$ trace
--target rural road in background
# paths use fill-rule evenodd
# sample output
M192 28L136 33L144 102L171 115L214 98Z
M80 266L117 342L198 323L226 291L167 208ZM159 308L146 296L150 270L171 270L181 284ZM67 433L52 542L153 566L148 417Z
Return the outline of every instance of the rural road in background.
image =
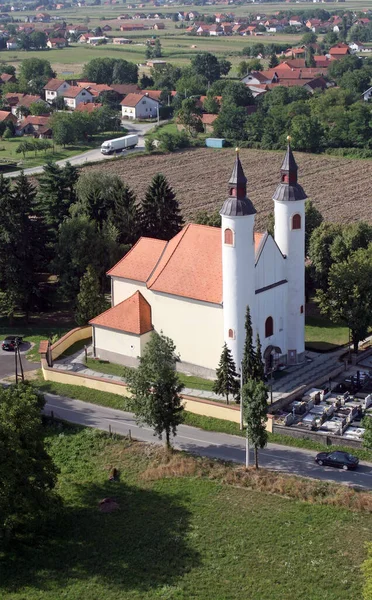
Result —
M154 437L152 428L138 426L132 413L104 407L73 399L45 393L46 405L44 411L47 415L53 412L54 418L106 431L111 431L120 435L127 435L130 429L132 438L149 443L162 443L158 438ZM372 489L372 464L362 463L356 471L344 471L327 467L320 467L315 463L314 458L317 453L312 451L273 444L269 444L265 449L259 451L259 461L261 466L268 469L305 477L330 481L347 485L360 486L367 489ZM178 449L204 456L210 458L214 458L245 464L245 442L244 438L232 435L206 431L193 427L182 425L178 427L177 435L173 440L174 446ZM250 453L250 464L253 465L253 449Z
M132 150L128 150L124 153L120 155L103 155L100 150L100 148L90 150L80 154L56 162L57 165L64 166L68 161L71 165L78 166L82 165L86 162L93 162L107 160L113 160L118 156L122 156L129 153L141 151L144 151L145 145L144 135L147 133L157 125L156 123L138 123L136 124L129 122L124 124L128 134L137 134L140 139L136 148ZM43 173L43 166L37 166L39 167L29 168L24 170L24 175L31 175ZM21 172L20 170L3 174L5 178L11 178L19 176ZM162 124L167 121L161 121L160 124Z

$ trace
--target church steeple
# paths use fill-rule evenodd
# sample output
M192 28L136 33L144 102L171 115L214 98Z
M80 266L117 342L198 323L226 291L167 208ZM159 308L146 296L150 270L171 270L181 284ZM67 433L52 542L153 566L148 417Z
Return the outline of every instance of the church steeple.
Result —
M294 201L307 199L307 197L302 187L298 184L297 177L298 168L290 144L290 138L289 135L287 139L288 143L287 150L280 171L281 180L277 188L273 197L273 200L284 201Z
M239 149L236 147L236 157L232 173L228 183L229 187L229 197L226 199L220 212L221 215L234 216L241 216L254 215L256 211L251 201L247 196L247 178L245 177L239 156Z

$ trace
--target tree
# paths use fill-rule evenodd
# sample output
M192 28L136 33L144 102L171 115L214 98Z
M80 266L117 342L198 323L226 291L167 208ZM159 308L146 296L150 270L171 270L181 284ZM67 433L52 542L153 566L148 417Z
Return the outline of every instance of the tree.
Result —
M305 63L306 67L310 68L315 67L316 67L316 62L314 56L315 52L313 47L311 46L309 46L306 50Z
M124 375L128 383L128 387L132 397L130 402L138 422L146 424L154 429L154 434L162 439L164 433L166 450L170 449L170 434L176 435L177 427L184 421L184 409L180 395L184 386L180 381L176 371L176 364L179 359L176 355L176 349L172 340L161 333L153 332L139 360L139 367L135 370L126 369Z
M231 352L226 343L224 343L219 364L216 370L216 379L213 386L213 391L217 394L222 395L226 397L226 403L229 404L229 395L235 397L239 395L240 385L236 368Z
M219 79L221 74L220 67L220 63L214 54L206 52L196 54L191 60L192 70L197 74L205 77L210 84Z
M231 68L232 64L231 62L225 59L220 59L219 62L220 71L220 75L227 76Z
M247 63L248 71L262 71L263 69L264 68L262 63L259 58L254 58L246 62Z
M202 111L195 98L185 98L182 102L181 108L177 113L177 118L178 122L184 126L187 132L191 135L196 135L196 133L203 130L201 119Z
M138 239L139 217L135 194L123 181L113 183L112 195L114 202L112 213L112 222L116 227L118 231L118 242L122 244L132 244Z
M322 146L323 129L317 119L304 115L296 115L292 120L290 129L293 149L311 152L316 152L320 150Z
M107 57L102 58L95 58L84 65L83 72L83 77L90 81L96 82L94 83L111 85L113 83L117 84L132 83L137 83L138 77L138 69L137 65L122 59L115 59Z
M248 305L246 309L245 324L245 339L242 362L241 366L243 383L244 384L254 376L255 371L257 367L257 360L253 345L253 331L250 310Z
M30 38L31 46L36 49L45 49L47 46L47 41L48 39L46 34L42 31L35 31L31 33Z
M306 32L301 39L300 44L303 45L308 45L313 44L317 42L317 36L314 32L308 31L310 32Z
M252 379L259 381L265 381L265 373L264 364L262 358L262 349L259 335L258 332L256 338L255 357L255 361L252 375Z
M337 224L323 222L319 227L315 229L310 238L309 251L309 257L313 265L315 274L315 278L318 285L322 290L326 290L328 286L328 274L333 262L331 251L331 247L336 237L341 234L341 226Z
M272 53L270 57L269 64L269 68L274 68L278 66L279 65L279 61L275 53Z
M245 419L247 424L247 434L252 445L253 445L255 454L255 468L258 469L258 449L266 447L268 436L266 429L267 413L268 412L267 403L268 395L266 386L263 382L250 379L244 385L242 391L242 399Z
M45 103L43 102L34 102L30 104L29 111L31 115L37 115L35 116L44 115L51 112L51 107Z
M203 107L205 112L212 114L216 114L219 112L220 108L220 104L217 98L212 95L208 94L206 98L203 103Z
M101 313L109 307L100 289L99 279L95 271L91 265L89 265L86 272L80 280L80 290L77 298L77 302L75 312L75 317L76 323L80 326L86 325L92 318Z
M162 56L162 52L161 43L159 38L156 38L152 54L153 58L159 58Z
M352 253L346 261L339 263L334 263L329 270L327 290L318 290L316 299L323 314L327 314L334 322L342 321L350 328L354 350L357 354L359 342L365 339L372 324L372 314L370 308L372 304L372 242L367 249L360 249Z
M55 143L64 146L74 143L75 139L76 139L73 121L71 119L69 114L55 113L52 118L50 125L53 131L53 138Z
M71 206L76 200L75 187L79 177L77 168L73 166L68 162L63 168L53 162L47 162L43 168L43 172L39 179L38 203L39 209L44 221L51 232L54 239L59 226L69 215L69 210Z
M366 416L363 420L363 426L365 430L363 437L363 446L368 449L372 449L372 419L368 416ZM372 591L372 586L371 588L371 593Z
M311 236L313 232L316 228L320 226L323 221L323 217L319 210L315 206L311 200L307 199L305 202L305 255L307 257L309 248Z
M19 72L19 85L27 90L34 81L37 88L42 88L46 84L48 80L55 76L55 74L51 67L50 62L44 59L32 58L29 58L22 60Z
M153 178L144 198L141 203L140 214L140 221L141 233L146 236L165 240L169 240L177 234L181 229L183 225L183 220L175 193L169 185L167 180L164 175L158 173Z
M230 140L235 141L245 139L245 129L247 118L247 110L243 107L237 107L230 103L225 104L222 105L218 118L214 122L213 126L215 135L219 137L224 137Z
M221 216L218 209L210 214L206 210L201 210L196 213L194 220L196 224L206 225L216 227L221 227Z
M43 519L57 502L57 497L53 492L57 479L58 471L46 450L43 435L41 411L45 404L44 397L36 392L30 384L17 384L6 389L0 388L0 454L2 458L0 466L0 542L6 543L18 532L24 534L26 530L39 529Z

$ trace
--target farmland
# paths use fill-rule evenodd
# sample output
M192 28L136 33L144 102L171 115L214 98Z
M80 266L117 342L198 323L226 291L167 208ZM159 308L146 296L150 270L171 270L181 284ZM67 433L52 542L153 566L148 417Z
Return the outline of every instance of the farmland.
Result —
M189 219L199 210L204 209L210 211L220 208L227 194L227 183L231 174L235 154L234 149L215 150L203 148L173 154L132 156L131 158L85 168L118 174L134 189L138 198L142 197L148 184L155 173L160 172L166 175L177 194L185 219ZM299 169L299 181L324 216L325 220L344 223L360 220L372 221L370 197L370 182L372 175L372 162L368 160L358 160L300 153L295 153ZM248 180L248 194L257 209L257 226L259 230L265 227L267 214L273 210L272 197L279 179L280 166L285 152L276 152L242 149L239 154Z
M168 470L159 450L151 446L113 438L89 429L65 426L50 427L47 433L47 446L60 470L58 490L65 502L61 513L46 522L47 533L38 537L36 544L19 546L6 556L0 554L1 566L0 590L2 600L44 600L88 598L92 600L152 600L157 598L180 600L235 600L242 598L249 600L360 600L362 581L360 566L366 556L365 542L371 541L371 515L354 512L338 506L324 506L265 493L264 487L254 490L224 483L224 466L177 455ZM119 510L107 515L98 511L98 501L111 495L119 503ZM108 473L113 464L121 471L121 481L112 485L108 480ZM225 480L236 469L226 470ZM293 478L291 491L296 492L296 482Z

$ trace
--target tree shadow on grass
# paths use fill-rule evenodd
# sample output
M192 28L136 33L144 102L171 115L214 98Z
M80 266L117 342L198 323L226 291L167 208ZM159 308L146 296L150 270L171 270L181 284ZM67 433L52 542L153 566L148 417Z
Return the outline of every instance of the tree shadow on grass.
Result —
M36 539L32 547L18 544L2 561L0 553L0 593L21 591L26 587L42 590L61 590L68 585L78 585L82 588L93 580L99 586L122 592L133 590L144 593L151 588L173 584L185 573L200 563L199 555L190 547L185 539L189 528L190 513L185 506L185 498L127 485L123 483L107 483L102 485L88 484L77 484L71 488L70 506L65 506L56 520L47 524L48 532ZM119 510L106 515L98 510L98 502L106 497L114 498L120 506Z

